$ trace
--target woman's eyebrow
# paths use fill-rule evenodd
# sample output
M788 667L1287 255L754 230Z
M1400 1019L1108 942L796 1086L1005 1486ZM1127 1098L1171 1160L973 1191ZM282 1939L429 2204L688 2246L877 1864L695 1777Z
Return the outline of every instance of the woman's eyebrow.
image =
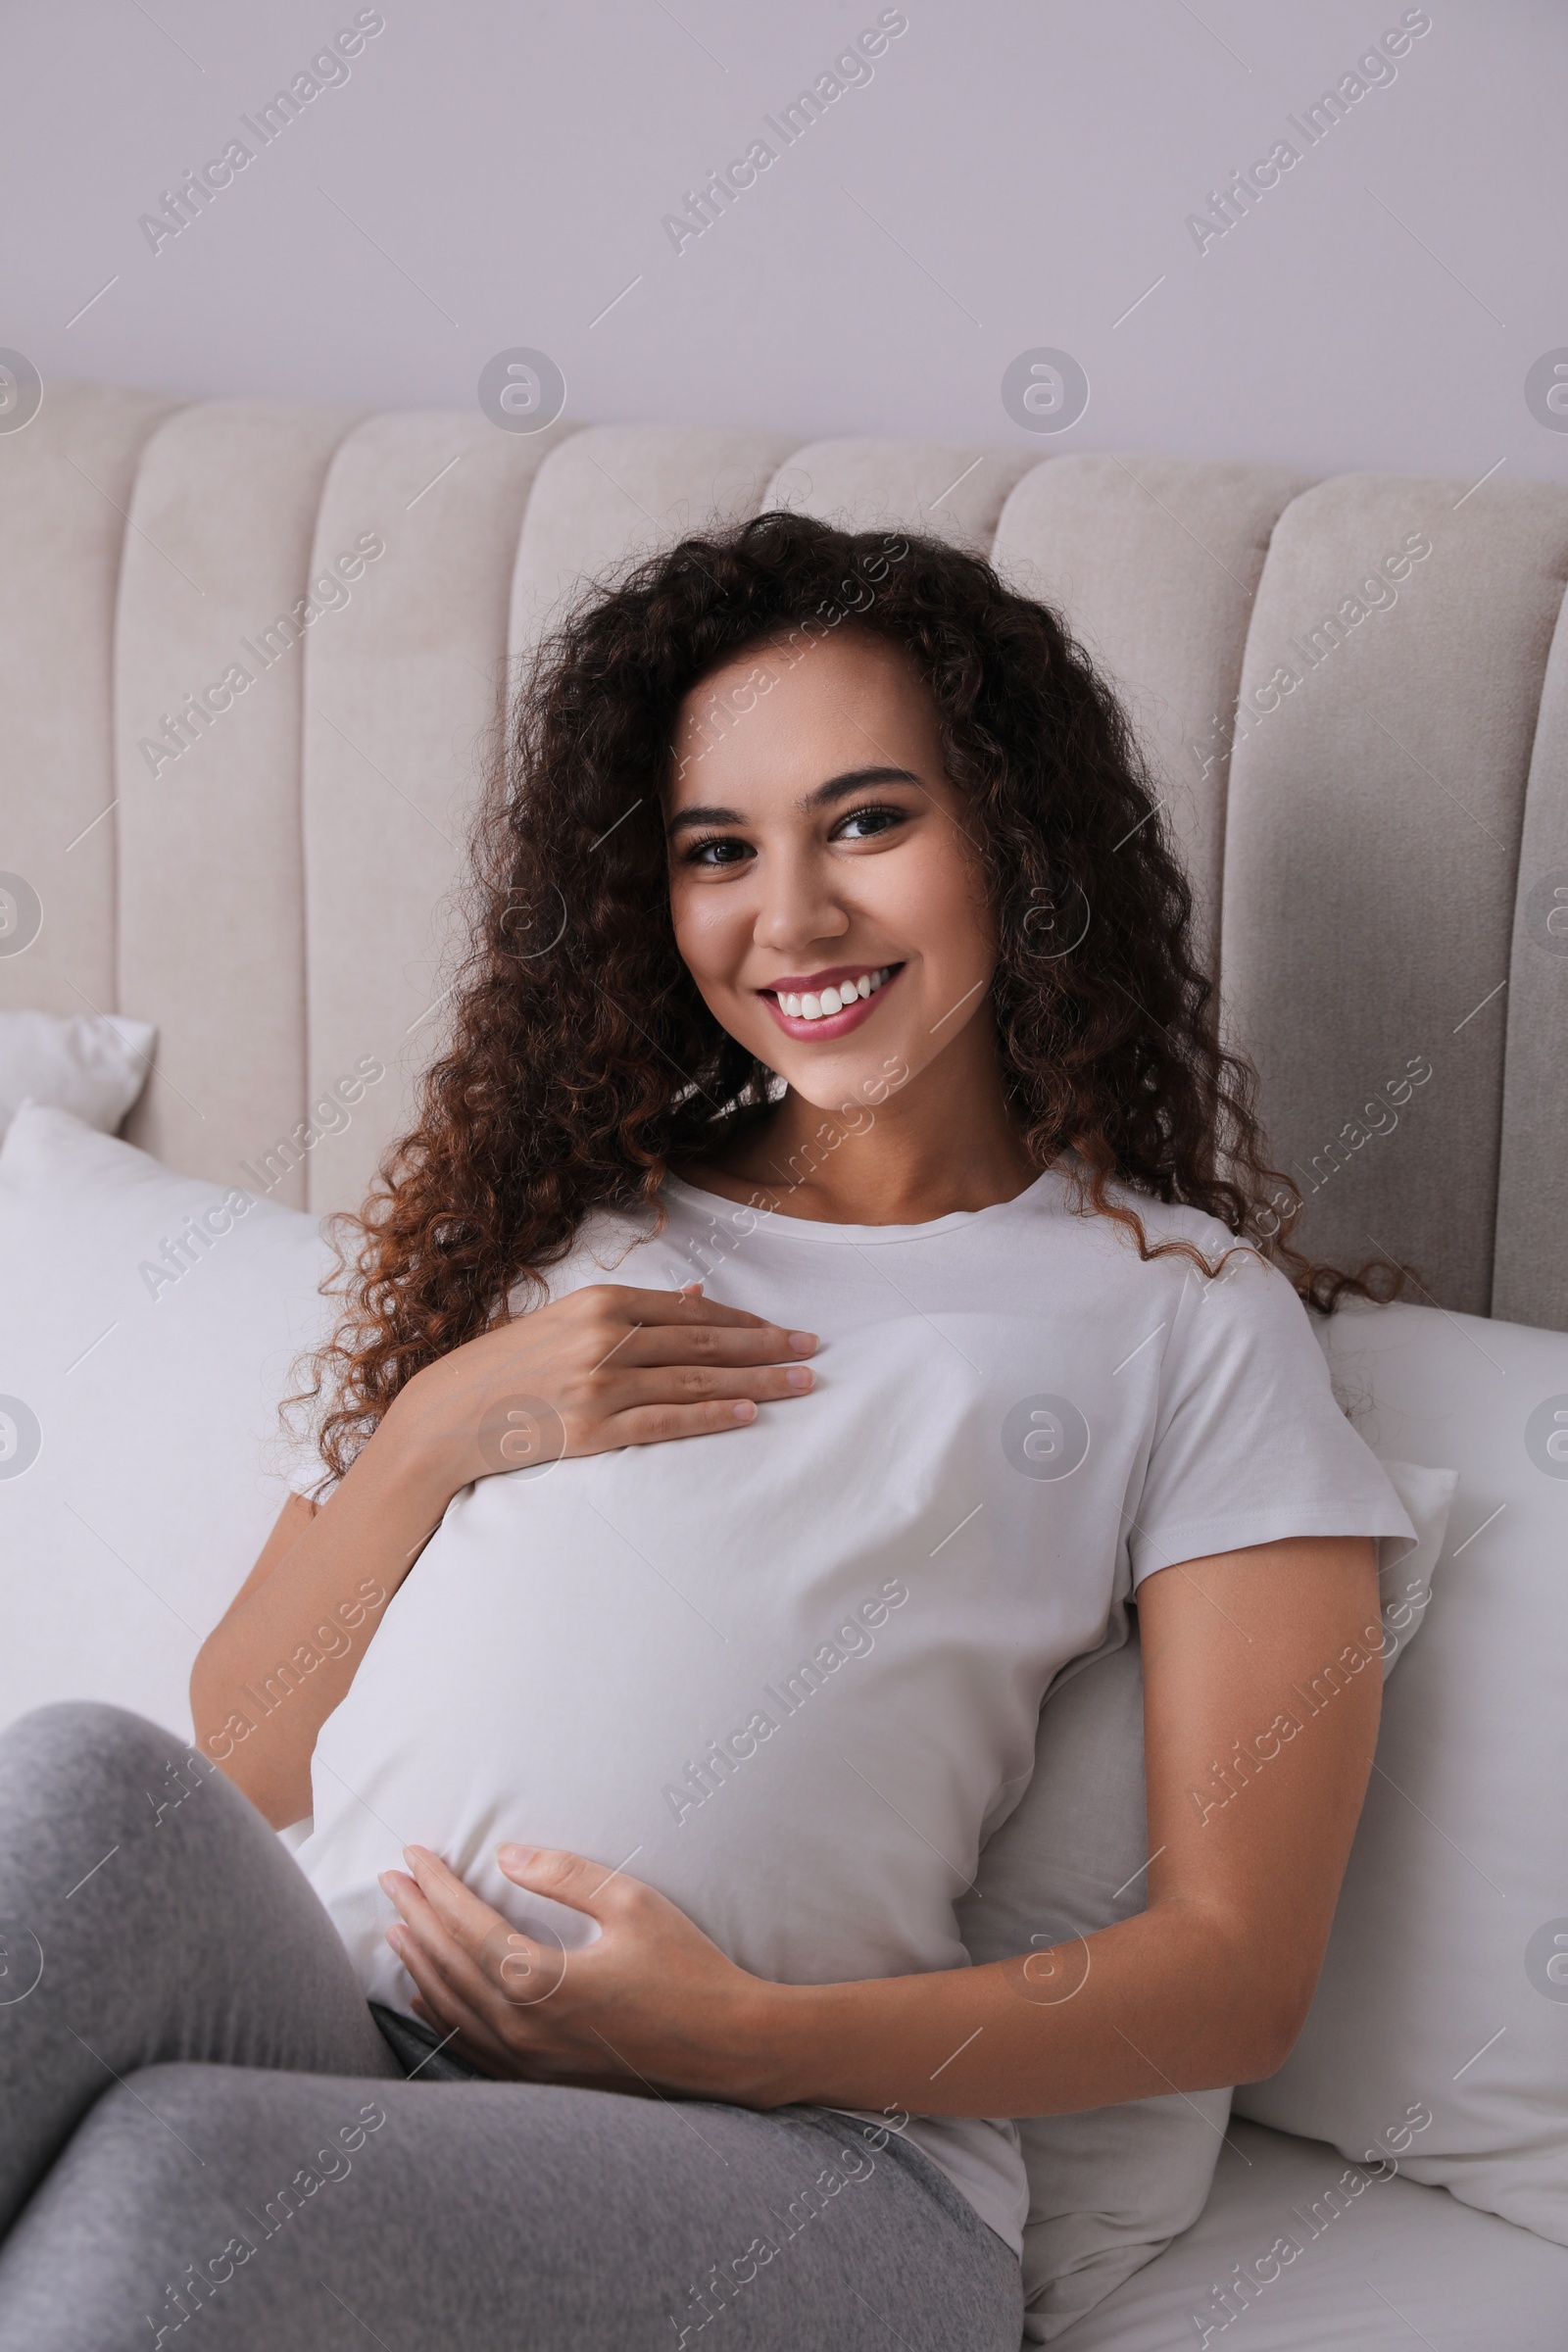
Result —
M799 805L804 811L829 806L869 784L902 782L919 785L920 779L910 771L901 767L872 765L848 771L826 781L802 799Z
M674 815L666 827L666 838L673 838L679 831L703 826L737 825L744 821L739 811L725 808L705 806L685 808Z
M803 797L798 805L804 812L829 806L869 784L902 782L918 786L921 780L909 770L892 766L868 766L848 771L827 780ZM681 831L703 826L740 825L746 821L741 812L729 808L706 806L685 808L674 814L666 828L666 837L671 839Z

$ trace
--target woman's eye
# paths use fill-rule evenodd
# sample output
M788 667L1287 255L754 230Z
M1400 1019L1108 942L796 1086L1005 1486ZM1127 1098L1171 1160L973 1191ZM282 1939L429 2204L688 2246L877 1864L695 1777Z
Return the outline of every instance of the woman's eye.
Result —
M687 851L683 862L711 869L735 865L750 858L753 854L748 844L734 837L715 836L698 841Z
M884 805L873 805L855 809L846 816L835 830L835 839L868 839L907 822L907 811L900 808Z

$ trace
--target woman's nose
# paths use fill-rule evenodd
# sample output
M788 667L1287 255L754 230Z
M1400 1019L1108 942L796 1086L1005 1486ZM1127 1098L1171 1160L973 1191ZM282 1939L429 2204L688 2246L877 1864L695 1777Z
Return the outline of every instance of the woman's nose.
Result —
M762 900L758 911L756 938L779 954L844 935L851 918L816 859L775 860L761 882Z

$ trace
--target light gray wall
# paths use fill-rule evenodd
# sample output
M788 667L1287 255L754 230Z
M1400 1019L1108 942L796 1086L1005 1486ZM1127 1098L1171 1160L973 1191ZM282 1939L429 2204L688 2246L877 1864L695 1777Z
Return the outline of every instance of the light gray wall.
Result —
M547 7L507 0L385 0L384 28L267 149L240 126L359 13L353 0L277 0L247 10L190 0L86 0L86 5L10 10L1 186L8 253L1 337L42 372L206 395L260 392L395 406L472 404L480 368L501 348L539 347L560 365L576 417L727 419L813 434L881 431L1029 444L999 396L1007 363L1038 346L1068 351L1090 378L1089 408L1052 446L1245 456L1328 470L1363 467L1564 478L1568 434L1536 419L1524 398L1530 364L1567 342L1568 13L1558 0L907 0L907 29L714 224L676 253L662 218L764 129L881 12L876 0L678 0ZM1186 220L1234 168L1267 156L1288 125L1411 12L1432 22L1396 66L1232 228L1200 253ZM204 214L153 253L137 219L235 135L258 151Z

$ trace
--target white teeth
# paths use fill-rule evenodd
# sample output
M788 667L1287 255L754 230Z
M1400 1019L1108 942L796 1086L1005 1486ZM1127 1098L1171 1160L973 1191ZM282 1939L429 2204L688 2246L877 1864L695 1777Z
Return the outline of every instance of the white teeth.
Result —
M832 1016L858 1001L862 1001L885 985L890 976L892 967L880 967L872 971L863 973L858 979L827 987L816 993L780 994L777 999L780 1009L789 1017L812 1021Z

